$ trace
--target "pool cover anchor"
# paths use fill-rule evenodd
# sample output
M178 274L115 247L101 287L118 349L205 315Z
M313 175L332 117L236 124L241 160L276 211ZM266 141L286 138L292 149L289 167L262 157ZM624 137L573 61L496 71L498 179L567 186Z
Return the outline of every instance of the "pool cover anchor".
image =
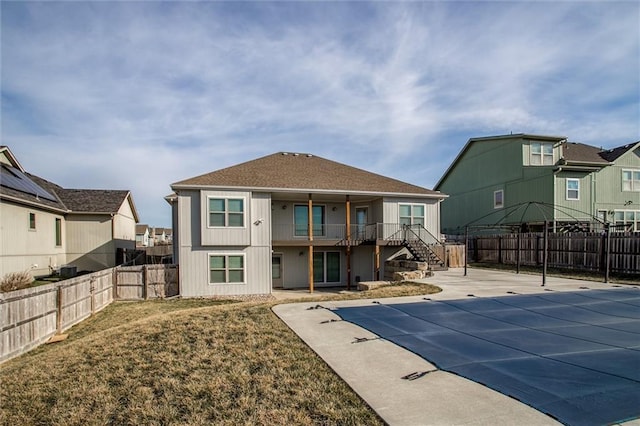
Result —
M354 344L357 343L361 343L371 341L380 339L380 337L364 338L366 337L356 337L354 341L350 343Z
M417 371L401 377L401 379L411 381L416 380L424 376L429 373L431 372L429 371L425 371L419 372Z

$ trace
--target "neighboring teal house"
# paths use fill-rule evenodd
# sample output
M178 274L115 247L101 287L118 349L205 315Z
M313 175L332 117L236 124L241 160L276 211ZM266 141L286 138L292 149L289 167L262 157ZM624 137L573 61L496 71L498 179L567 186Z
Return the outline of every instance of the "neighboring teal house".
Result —
M568 142L566 137L523 134L513 134L498 136L473 138L469 140L433 189L450 195L441 203L441 221L443 234L461 234L465 225L518 224L523 223L524 231L539 231L546 219L551 222L555 230L573 230L578 220L584 228L594 231L600 229L595 218L618 225L618 229L640 232L640 141L608 150L579 143Z

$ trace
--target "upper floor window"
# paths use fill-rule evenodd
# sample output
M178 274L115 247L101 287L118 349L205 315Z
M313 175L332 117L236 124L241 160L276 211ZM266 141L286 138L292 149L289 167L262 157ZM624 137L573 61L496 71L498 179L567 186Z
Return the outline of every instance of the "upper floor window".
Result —
M294 225L295 229L294 234L296 236L309 236L309 210L308 205L294 205ZM313 235L320 236L324 236L325 220L325 206L319 205L313 205L312 208Z
M579 200L579 195L580 183L579 179L571 178L567 178L566 181L566 199L569 200Z
M622 170L622 190L625 191L636 191L636 192L640 191L640 170Z
M494 209L503 208L504 206L504 191L502 190L496 190L498 191L494 191Z
M553 144L551 143L531 142L530 147L531 151L530 156L530 165L536 166L537 165L553 165Z
M425 204L399 204L399 221L401 225L419 225L424 226L425 220Z
M244 199L224 198L208 198L208 213L209 227L244 227Z
M31 230L35 230L36 228L36 217L35 213L29 213L29 229Z

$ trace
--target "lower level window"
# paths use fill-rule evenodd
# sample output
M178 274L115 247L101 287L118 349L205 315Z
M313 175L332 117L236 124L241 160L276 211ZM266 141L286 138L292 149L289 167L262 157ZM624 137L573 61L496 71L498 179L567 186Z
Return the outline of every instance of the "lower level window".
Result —
M340 252L316 252L313 256L313 264L314 282L325 283L340 283Z
M640 232L640 211L635 211L628 210L624 211L614 211L614 223L616 231L627 232Z
M244 255L209 255L210 283L244 283Z

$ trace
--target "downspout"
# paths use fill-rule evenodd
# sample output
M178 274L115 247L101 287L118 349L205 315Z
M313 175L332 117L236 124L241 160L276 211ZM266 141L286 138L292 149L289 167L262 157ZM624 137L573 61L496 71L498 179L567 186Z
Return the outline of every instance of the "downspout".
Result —
M556 230L556 211L555 207L557 202L557 183L556 179L558 173L562 172L563 168L562 166L559 166L558 169L553 172L554 180L553 191L554 189L553 200L553 207L554 205L553 212L553 231L555 234ZM546 229L546 224L545 227ZM543 281L544 283L544 278Z
M110 214L111 218L111 242L113 246L114 251L113 253L114 259L113 257L114 262L114 266L118 266L117 252L117 248L115 240L115 215L116 214L112 213Z
M314 254L313 239L313 207L312 194L310 193L308 197L308 239L309 245L308 250L309 254L308 265L308 270L309 292L313 294L314 288L314 271L313 258Z
M347 290L351 290L351 233L350 202L350 197L351 196L347 195L345 204L346 210L346 234L347 246L346 250L347 274Z

